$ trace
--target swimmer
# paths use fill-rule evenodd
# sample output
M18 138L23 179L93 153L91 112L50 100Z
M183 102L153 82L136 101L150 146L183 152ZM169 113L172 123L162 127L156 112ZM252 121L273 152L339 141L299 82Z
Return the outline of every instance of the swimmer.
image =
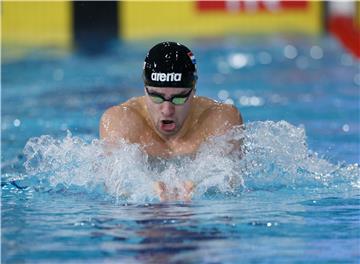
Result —
M190 155L196 153L201 144L211 137L225 134L230 129L235 126L242 125L243 121L240 113L234 106L217 102L208 98L196 96L197 69L194 55L186 46L173 42L163 42L152 47L145 58L143 70L144 96L133 98L124 103L107 109L101 118L99 128L100 138L110 144L115 144L121 139L131 143L139 144L144 152L151 156L166 158L183 155ZM154 182L154 188L161 201L176 200L190 200L195 187L193 182L187 180L178 188L170 191L163 182Z

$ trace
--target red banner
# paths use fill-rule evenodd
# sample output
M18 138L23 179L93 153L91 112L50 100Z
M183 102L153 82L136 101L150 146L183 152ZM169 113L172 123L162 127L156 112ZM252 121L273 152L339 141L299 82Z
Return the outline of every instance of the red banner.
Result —
M213 11L236 12L252 12L256 11L267 12L276 12L286 10L305 10L308 6L308 1L302 0L304 1L280 1L282 0L274 1L264 1L234 0L212 1L207 1L197 0L197 9L202 12Z

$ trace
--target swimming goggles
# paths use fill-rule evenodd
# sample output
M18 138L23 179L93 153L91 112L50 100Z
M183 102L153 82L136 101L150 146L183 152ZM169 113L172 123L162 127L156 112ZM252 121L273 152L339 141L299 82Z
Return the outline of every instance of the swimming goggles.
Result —
M175 95L168 99L164 98L163 95L160 94L155 92L149 92L148 88L145 86L146 91L148 95L155 104L160 104L166 101L170 102L175 105L180 105L185 104L189 97L192 91L192 89L187 93L185 94Z

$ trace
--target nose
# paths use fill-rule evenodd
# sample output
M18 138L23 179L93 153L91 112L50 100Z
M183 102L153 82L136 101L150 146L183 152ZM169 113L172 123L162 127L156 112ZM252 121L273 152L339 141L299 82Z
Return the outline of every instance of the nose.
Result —
M167 102L162 103L161 105L161 109L160 109L163 116L166 117L170 117L174 115L175 111L175 107L172 103L165 101Z

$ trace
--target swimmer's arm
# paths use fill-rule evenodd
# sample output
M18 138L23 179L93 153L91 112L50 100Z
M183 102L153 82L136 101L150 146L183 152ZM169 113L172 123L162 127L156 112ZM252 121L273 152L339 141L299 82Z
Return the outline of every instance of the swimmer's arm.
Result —
M211 107L203 114L202 118L203 122L201 124L201 130L205 132L206 137L209 138L216 136L220 136L226 134L230 130L235 127L243 125L243 120L241 115L237 108L231 105L222 104Z
M240 113L234 106L230 105L217 105L206 110L201 118L203 121L201 124L200 130L205 132L207 139L209 139L216 136L220 136L226 134L230 130L235 127L240 127L243 125L243 121L242 117ZM230 144L229 148L223 150L223 154L228 155L228 154L237 156L242 157L242 140L230 140ZM232 187L236 186L238 182L236 175L229 175L229 185ZM201 183L201 179L200 182L192 182L192 189L196 188L197 185Z
M224 134L234 127L237 126L243 125L243 121L242 117L240 113L235 106L224 104L217 106L211 107L208 111L207 116L207 120L206 125L210 132L210 136L219 136Z
M208 109L205 117L205 121L202 125L204 126L204 131L209 131L206 133L208 139L209 139L215 136L220 136L225 134L234 127L238 127L242 130L243 121L242 116L235 106L224 104L220 104L222 105L217 105ZM240 159L243 155L242 148L242 143L243 143L241 139L237 140L229 140L230 145L230 149L224 149L224 154L232 154L239 155Z
M211 119L214 121L210 125L213 132L212 136L220 136L226 134L230 130L235 127L240 127L242 130L243 121L242 117L240 113L237 108L231 105L222 105L221 109L214 109L212 113ZM242 158L243 154L243 148L242 150L243 140L241 139L237 140L233 139L228 142L231 144L229 150L228 148L223 150L225 155L234 155L238 157L238 158ZM234 188L243 184L242 178L238 178L236 173L234 173L229 175L229 187Z

